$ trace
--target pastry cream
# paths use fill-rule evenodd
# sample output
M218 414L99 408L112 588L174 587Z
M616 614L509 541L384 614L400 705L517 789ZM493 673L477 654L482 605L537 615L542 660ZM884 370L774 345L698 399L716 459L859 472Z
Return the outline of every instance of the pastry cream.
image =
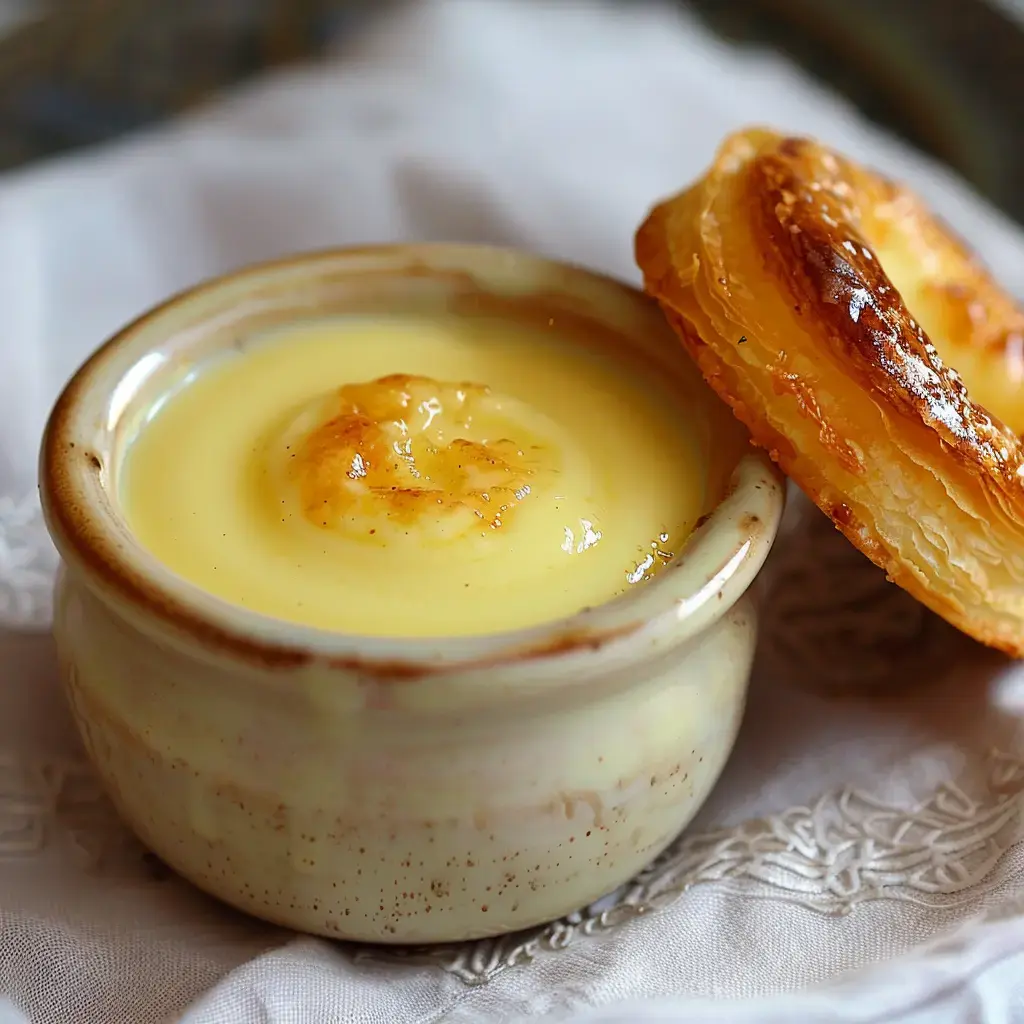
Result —
M498 320L442 318L346 319L301 323L261 337L200 371L166 400L130 445L122 492L129 522L143 544L172 570L213 594L267 615L346 633L388 636L449 636L503 631L554 620L604 602L658 571L678 549L703 507L702 465L685 405L652 369L626 353L599 352L567 338L552 321L545 332Z

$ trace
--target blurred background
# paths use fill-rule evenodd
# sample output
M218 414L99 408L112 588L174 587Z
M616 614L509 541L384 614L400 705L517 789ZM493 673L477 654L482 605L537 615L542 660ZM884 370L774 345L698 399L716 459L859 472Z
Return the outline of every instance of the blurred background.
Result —
M399 3L389 0L0 0L0 170L101 141L160 121L268 68L318 59L350 33ZM1024 0L690 0L686 5L731 47L777 49L850 100L863 113L954 168L983 195L1017 220L1024 223L1024 192L1017 185L1024 149Z

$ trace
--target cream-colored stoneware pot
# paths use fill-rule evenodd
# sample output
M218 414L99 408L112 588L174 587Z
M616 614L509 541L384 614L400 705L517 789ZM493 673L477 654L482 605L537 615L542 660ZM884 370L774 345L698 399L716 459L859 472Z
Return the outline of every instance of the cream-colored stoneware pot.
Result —
M354 940L421 943L477 937L532 926L588 904L628 880L671 841L703 802L729 754L742 712L755 635L754 609L745 594L772 544L784 502L781 481L679 349L653 304L632 289L598 276L520 253L464 246L400 246L320 253L248 269L178 296L128 327L92 357L71 381L51 416L41 454L41 492L48 525L64 562L57 589L55 630L67 693L89 755L123 817L151 849L195 885L256 916L301 930ZM578 333L587 343L634 346L672 378L699 421L708 461L706 516L673 566L616 601L539 628L471 639L391 640L332 634L262 617L214 598L171 574L136 542L119 508L118 485L126 449L157 401L212 355L256 331L311 315L402 310L510 317Z

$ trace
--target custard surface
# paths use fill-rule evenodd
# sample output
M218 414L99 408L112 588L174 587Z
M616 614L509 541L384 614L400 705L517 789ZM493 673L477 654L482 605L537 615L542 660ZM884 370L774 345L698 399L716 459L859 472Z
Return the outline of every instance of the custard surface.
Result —
M191 381L168 398L130 444L121 495L130 526L144 546L176 573L215 595L263 614L340 632L384 636L456 636L513 630L564 617L614 597L660 570L684 542L703 506L703 468L685 403L646 365L627 353L599 353L563 336L556 322L543 330L492 320L400 318L316 320L275 331L198 370Z

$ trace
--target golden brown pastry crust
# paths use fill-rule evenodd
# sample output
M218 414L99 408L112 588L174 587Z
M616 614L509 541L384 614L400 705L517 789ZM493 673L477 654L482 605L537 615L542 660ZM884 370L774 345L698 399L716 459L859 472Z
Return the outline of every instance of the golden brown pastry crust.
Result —
M707 174L688 190L654 208L636 236L636 256L646 284L707 379L772 456L860 549L925 604L977 639L1020 657L1024 654L1024 449L1015 433L988 411L989 405L1019 428L1024 426L1024 315L957 238L910 193L813 142L750 129L727 139Z

